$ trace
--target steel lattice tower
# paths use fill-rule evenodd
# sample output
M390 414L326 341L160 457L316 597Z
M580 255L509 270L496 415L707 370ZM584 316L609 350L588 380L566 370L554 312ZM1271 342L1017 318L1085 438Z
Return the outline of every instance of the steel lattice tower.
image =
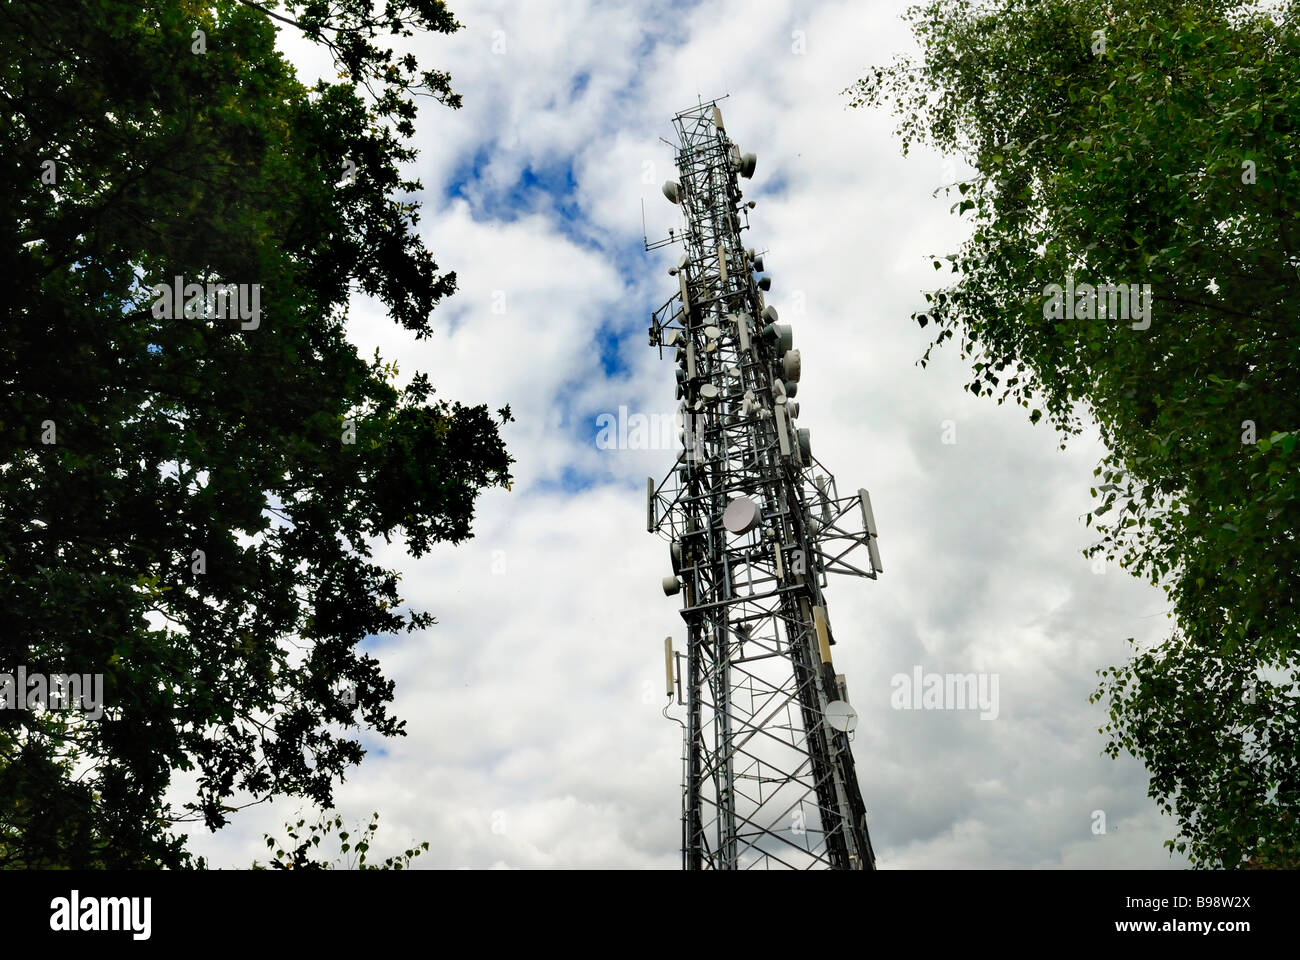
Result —
M666 642L668 696L684 708L682 862L686 869L814 868L875 869L875 860L850 745L856 715L848 706L844 678L835 674L831 660L832 631L823 593L829 572L874 578L881 569L870 502L864 489L841 498L832 475L812 456L808 431L795 426L800 360L790 329L764 301L763 258L741 244L753 203L743 203L738 176L751 177L756 161L729 140L716 100L676 115L678 181L664 184L664 195L683 208L685 228L646 249L682 242L685 252L671 272L678 280L678 292L653 314L649 343L675 359L683 448L664 482L648 481L648 529L668 537L674 576L664 578L665 594L682 594L687 640L684 655ZM845 559L860 546L870 560L866 571Z

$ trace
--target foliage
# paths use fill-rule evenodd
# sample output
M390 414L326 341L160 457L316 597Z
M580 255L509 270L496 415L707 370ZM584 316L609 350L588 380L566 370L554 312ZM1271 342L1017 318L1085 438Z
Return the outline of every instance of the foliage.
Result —
M275 13L335 52L340 81L304 86L275 48L277 21L252 3L106 0L69 4L16 0L0 6L0 267L8 279L0 344L0 669L104 675L106 710L101 720L55 711L0 710L0 865L93 867L194 866L175 824L190 818L219 829L239 802L289 794L329 807L334 782L365 753L352 730L399 736L404 725L388 711L394 688L359 641L431 626L431 614L403 608L398 573L372 562L373 538L402 536L411 555L468 538L478 492L510 483L510 460L487 408L439 399L422 373L398 387L390 363L363 360L345 336L349 297L357 289L417 338L431 336L430 311L456 287L416 236L418 181L404 177L417 95L458 106L447 77L378 45L384 32L452 32L458 26L440 1L412 0L287 3ZM260 288L256 321L194 304L168 318L155 289L175 278ZM178 770L197 783L197 795L177 811L163 799Z
M1300 716L1295 599L1300 593L1300 411L1300 283L1298 277L1300 70L1292 3L1269 9L1230 0L1141 0L1121 5L1084 0L937 1L908 12L924 56L874 69L851 90L854 106L892 104L904 148L919 142L965 156L977 175L949 188L973 232L958 253L934 260L956 276L914 319L936 330L930 349L954 339L974 369L969 392L1015 402L1068 437L1093 417L1111 453L1097 467L1096 506L1087 518L1101 536L1092 551L1165 588L1177 628L1165 642L1102 674L1096 698L1110 700L1107 753L1130 752L1148 765L1151 795L1179 824L1174 846L1202 866L1293 862L1300 851ZM1151 284L1150 325L1104 315L1069 319L1048 308L1048 285L1068 280L1081 284Z
M292 846L281 842L269 835L264 835L267 847L272 850L274 859L268 863L271 869L309 869L408 870L413 860L430 847L427 841L387 858L378 865L368 863L368 854L378 827L379 814L375 811L358 839L345 829L341 815L335 814L332 818L322 817L304 829L305 819L285 824L286 835ZM332 861L316 859L322 843L332 832L338 837L340 852L338 857ZM267 869L267 865L254 861L252 869Z

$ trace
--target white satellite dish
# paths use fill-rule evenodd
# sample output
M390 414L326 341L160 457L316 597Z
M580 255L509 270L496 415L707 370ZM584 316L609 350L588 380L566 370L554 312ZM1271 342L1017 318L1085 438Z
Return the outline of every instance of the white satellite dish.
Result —
M782 359L782 363L784 378L788 383L793 383L799 381L801 374L801 355L797 349L791 349L785 353Z
M706 337L712 340L715 340L721 337L722 333L721 329L716 326L710 325L704 328L704 333Z
M710 383L703 383L699 389L699 396L707 400L712 400L717 398L720 392L718 387L714 384Z
M681 588L681 582L674 576L667 576L662 579L662 585L665 595L671 596L679 592Z
M664 183L662 187L662 191L665 197L674 204L680 204L680 185L676 182L669 180Z
M758 503L747 497L741 497L733 500L729 503L723 514L723 524L732 533L738 535L746 534L758 526L761 519Z
M856 710L848 703L841 700L834 700L827 704L824 715L827 725L833 729L842 732L851 732L856 728L858 717Z

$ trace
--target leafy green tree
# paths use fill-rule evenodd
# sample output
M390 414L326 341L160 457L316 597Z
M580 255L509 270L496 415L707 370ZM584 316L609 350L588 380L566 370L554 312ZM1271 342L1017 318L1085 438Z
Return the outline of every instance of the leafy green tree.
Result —
M1097 467L1096 506L1087 518L1101 536L1092 551L1165 588L1175 626L1167 640L1102 673L1095 699L1108 698L1107 753L1129 752L1147 764L1152 798L1178 822L1172 846L1202 866L1279 865L1300 855L1300 713L1296 599L1300 594L1300 277L1300 167L1300 76L1293 2L1267 9L1233 0L1102 2L1091 0L936 0L908 11L923 56L872 69L850 92L854 106L891 105L904 147L921 142L968 159L975 176L949 187L957 214L970 218L971 235L958 252L934 260L955 275L914 319L936 331L930 349L954 339L974 370L969 392L1016 403L1069 437L1094 419L1111 453ZM1090 287L1136 284L1138 299L1090 298ZM1075 289L1069 311L1058 290Z
M0 670L104 675L103 717L53 710L0 710L0 865L94 867L193 865L177 822L196 819L217 830L239 803L297 794L328 809L334 784L364 753L354 731L401 735L404 726L389 710L394 686L358 645L365 637L427 628L434 618L403 606L397 573L372 562L373 538L403 537L411 555L468 538L478 492L510 481L510 459L488 410L439 398L421 373L398 387L395 365L361 358L344 335L349 296L360 290L419 338L431 336L430 311L456 287L417 237L419 182L404 177L418 96L458 107L447 76L385 49L384 35L455 31L457 22L437 0L288 2L272 10L252 3L11 0L0 7L0 268L7 279L0 343ZM335 54L339 81L304 85L274 46L279 28L300 31ZM234 285L230 295L163 297L178 276L184 283ZM198 793L176 810L163 799L178 770L196 779Z

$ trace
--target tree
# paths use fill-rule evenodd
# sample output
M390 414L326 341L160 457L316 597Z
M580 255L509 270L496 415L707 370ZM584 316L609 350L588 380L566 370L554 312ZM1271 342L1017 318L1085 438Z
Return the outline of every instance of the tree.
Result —
M0 92L7 122L0 126L0 258L7 279L0 371L0 672L103 675L103 716L75 710L0 709L0 865L83 867L183 866L193 864L176 823L192 818L219 829L240 801L298 794L328 809L334 782L365 753L351 730L401 735L404 725L389 712L394 686L357 644L367 636L428 628L434 617L403 606L397 573L372 561L373 538L403 537L411 555L468 538L478 492L510 483L510 459L488 410L439 398L422 373L399 387L395 364L361 358L344 334L349 295L359 289L419 338L431 336L430 311L456 288L417 237L419 182L402 176L419 95L459 107L447 76L379 46L383 34L452 33L459 25L437 0L292 2L272 11L254 4L101 0L74 5L15 0L0 7ZM305 87L274 47L280 20L331 49L340 81ZM163 799L178 770L194 776L198 793L178 810Z
M1094 699L1108 698L1107 753L1132 752L1150 770L1150 794L1178 823L1174 846L1202 866L1282 863L1300 854L1300 721L1295 599L1300 593L1300 453L1300 333L1298 120L1295 3L1271 13L1245 2L1144 0L1122 5L1078 0L955 1L916 6L908 13L924 56L874 69L851 90L853 106L892 105L904 147L921 142L967 157L976 175L951 186L958 216L969 214L973 233L958 253L934 260L957 276L914 319L936 330L930 349L954 339L974 369L970 392L1020 404L1068 437L1093 417L1110 451L1097 468L1096 507L1087 517L1101 537L1091 551L1165 588L1176 628L1164 642L1104 671Z

